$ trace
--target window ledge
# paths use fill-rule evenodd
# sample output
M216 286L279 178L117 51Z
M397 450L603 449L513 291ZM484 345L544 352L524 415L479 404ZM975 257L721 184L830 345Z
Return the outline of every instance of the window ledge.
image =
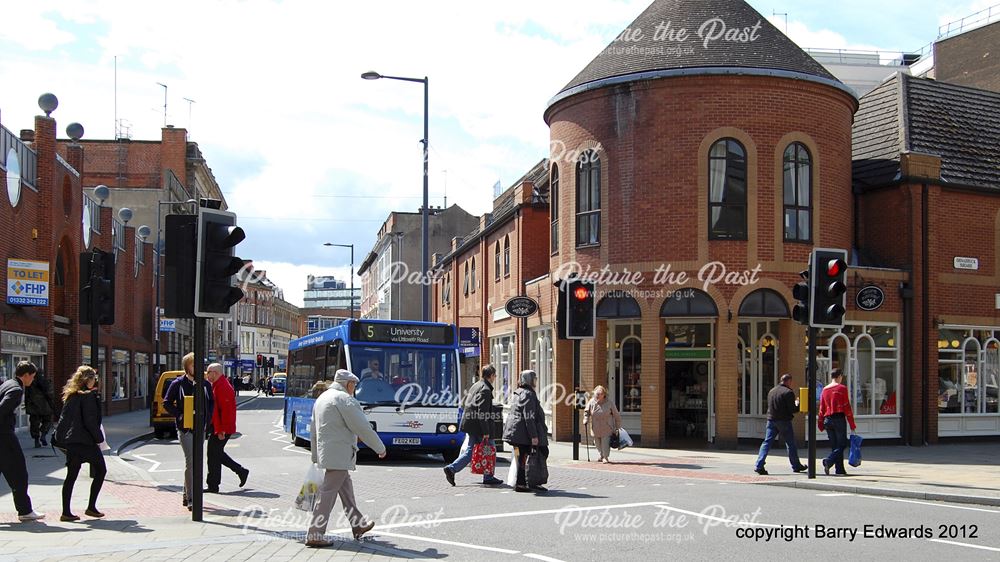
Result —
M577 250L578 249L583 249L596 248L601 246L601 245L598 241L598 243L587 244L581 245L576 245Z

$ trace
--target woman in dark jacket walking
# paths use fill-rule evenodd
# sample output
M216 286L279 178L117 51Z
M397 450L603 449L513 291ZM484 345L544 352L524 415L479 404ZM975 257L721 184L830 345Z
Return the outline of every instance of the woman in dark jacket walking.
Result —
M89 464L92 481L88 506L84 513L88 516L98 518L105 516L96 508L96 502L104 481L107 471L103 454L98 445L105 440L101 427L101 404L96 390L97 382L97 372L89 366L79 366L76 371L64 388L62 397L64 404L56 434L59 444L65 447L67 454L67 473L62 490L62 510L61 521L76 521L81 518L71 512L70 506L73 488L81 467L85 463Z
M517 465L515 492L548 491L543 486L537 485L530 487L527 484L525 464L530 453L540 454L543 464L548 455L547 430L544 413L536 393L537 375L533 370L525 370L520 373L520 384L513 394L513 406L507 419L504 430L504 440L510 443L516 449Z

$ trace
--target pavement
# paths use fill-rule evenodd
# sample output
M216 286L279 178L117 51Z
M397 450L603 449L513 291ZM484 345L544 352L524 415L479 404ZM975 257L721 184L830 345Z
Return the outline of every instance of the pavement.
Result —
M273 471L269 481L257 470L249 487L234 494L206 495L204 521L192 522L190 514L180 505L176 443L135 438L149 433L147 412L135 412L105 418L104 425L112 451L108 459L109 474L98 505L108 517L71 523L59 522L61 485L65 472L62 458L50 449L35 449L26 431L21 436L31 475L29 492L37 510L49 514L44 522L17 523L7 485L0 481L0 560L140 559L145 561L193 558L300 560L312 557L351 560L442 558L444 548L468 548L460 534L421 539L438 545L442 550L419 548L416 536L385 531L374 541L353 541L347 528L329 530L337 542L333 547L315 551L302 546L302 513L288 508L303 463L309 462L305 451L291 446L279 426L280 398L256 399L253 393L241 393L241 407L256 408L266 402L269 410L259 411L257 424L244 427L285 456L263 459ZM584 489L619 490L633 484L635 494L662 489L700 491L696 486L741 484L743 499L760 497L762 505L768 496L763 485L831 491L820 496L888 496L953 503L1000 506L1000 493L994 485L1000 480L1000 443L987 442L916 447L865 445L863 463L846 477L824 476L820 470L815 480L791 472L783 448L773 449L768 463L769 477L753 473L756 449L729 451L630 448L612 453L612 465L586 462L586 446L580 445L580 461L573 461L571 444L552 443L549 462L556 473L580 486L562 497L584 503ZM357 486L374 506L403 501L395 475L407 470L437 472L437 460L425 466L388 465L377 489L371 477L374 467L359 467ZM417 504L430 499L425 515L432 517L441 478L408 480L405 503L417 514ZM457 495L491 506L491 490L459 486ZM84 470L74 492L74 508L82 512L89 483ZM247 441L238 452L249 455L248 447L262 449L260 442ZM403 531L416 528L413 522L396 525ZM503 477L508 463L500 461L497 473ZM977 516L990 510L968 507ZM526 552L528 558L546 559ZM787 494L804 494L790 489Z

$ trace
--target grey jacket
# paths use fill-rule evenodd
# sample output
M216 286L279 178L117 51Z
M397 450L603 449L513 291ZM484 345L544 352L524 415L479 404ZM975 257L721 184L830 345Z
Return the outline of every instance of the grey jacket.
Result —
M313 407L310 431L312 461L327 470L354 470L358 448L357 441L359 437L369 448L381 455L387 450L378 435L371 426L357 400L347 393L345 388L339 383L335 382L318 397Z
M544 412L534 390L529 386L523 385L513 392L513 405L505 423L503 439L508 442L515 445L530 445L533 438L538 438L538 447L548 447L547 434Z

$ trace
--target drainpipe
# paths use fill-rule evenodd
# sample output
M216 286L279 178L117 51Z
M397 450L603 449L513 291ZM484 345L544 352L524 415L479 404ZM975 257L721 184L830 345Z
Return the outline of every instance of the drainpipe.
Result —
M921 273L923 311L922 320L921 352L924 356L922 379L921 415L923 444L927 445L929 441L928 432L929 432L928 383L929 376L928 369L929 345L928 336L930 325L929 296L929 268L928 264L929 258L929 236L928 232L929 220L928 203L929 199L927 182L921 184L921 220L922 224Z
M913 293L912 282L899 282L899 292L903 307L903 333L900 340L910 347L917 348L913 345ZM900 403L906 405L908 417L912 416L913 387L910 381L903 380L903 399ZM905 443L912 446L914 443L912 425L902 418L903 439ZM903 357L903 373L913 373L913 352L906 352Z

